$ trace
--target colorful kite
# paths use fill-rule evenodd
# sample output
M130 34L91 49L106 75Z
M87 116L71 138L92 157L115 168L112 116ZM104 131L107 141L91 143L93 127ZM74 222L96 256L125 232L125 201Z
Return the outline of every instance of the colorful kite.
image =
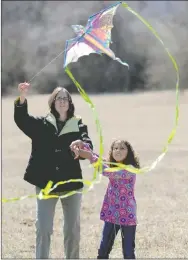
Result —
M72 27L77 36L77 37L66 41L65 53L64 58L64 69L70 62L77 62L81 56L88 55L92 53L96 53L101 55L103 53L107 55L113 59L128 67L130 66L126 62L122 62L121 59L116 57L114 53L110 48L111 38L111 30L113 27L113 18L119 5L122 3L118 2L114 4L107 8L89 17L86 27L84 27L81 25L72 25Z

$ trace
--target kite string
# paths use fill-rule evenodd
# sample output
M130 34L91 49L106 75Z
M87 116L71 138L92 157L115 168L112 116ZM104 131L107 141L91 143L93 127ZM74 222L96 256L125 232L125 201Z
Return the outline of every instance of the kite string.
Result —
M32 83L30 82L37 76L50 64L54 61L66 51L66 49L65 49L61 52L54 58L46 65L38 72L28 81L28 83Z
M32 83L30 82L36 77L49 65L54 61L66 51L69 51L74 45L75 44L80 40L78 39L81 39L86 32L87 34L87 32L91 27L91 25L90 25L85 33L84 33L79 37L78 38L76 42L75 42L67 48L66 48L56 56L48 63L38 72L28 81L28 83Z

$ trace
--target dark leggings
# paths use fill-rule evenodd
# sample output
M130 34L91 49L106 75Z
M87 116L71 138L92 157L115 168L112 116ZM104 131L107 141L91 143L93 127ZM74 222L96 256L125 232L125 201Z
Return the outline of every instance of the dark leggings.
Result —
M135 259L135 241L136 225L132 226L122 226L108 222L105 222L102 235L102 239L100 245L100 249L99 247L97 259L109 259L109 255L111 251L117 234L121 227L122 243L122 248L124 259Z

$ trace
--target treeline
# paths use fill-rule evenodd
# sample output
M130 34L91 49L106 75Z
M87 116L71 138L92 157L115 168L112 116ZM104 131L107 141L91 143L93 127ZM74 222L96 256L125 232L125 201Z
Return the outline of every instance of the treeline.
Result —
M63 52L66 40L75 37L74 33L71 28L71 24L80 24L85 25L89 16L109 5L110 3L106 1L69 2L67 1L2 1L2 70L1 89L3 95L11 93L19 82L29 81L33 78L31 82L33 89L39 93L48 93L55 87L59 85L67 87L69 91L73 92L77 91L74 85L64 71L63 66L64 57ZM114 27L112 30L112 43L111 48L117 56L130 65L130 70L105 55L92 54L80 58L79 61L70 65L70 69L75 77L81 84L87 92L92 93L117 92L128 92L138 90L146 90L156 88L164 89L174 87L175 79L175 74L169 59L162 48L160 44L134 16L121 7L118 10L114 18ZM178 11L167 16L167 20L161 20L157 14L151 16L152 4L149 8L147 1L139 2L134 2L135 7L141 14L145 10L146 15L158 28L161 35L165 37L167 44L175 55L181 70L181 88L187 88L188 51L186 44L186 40L188 40L187 23L188 19L185 8L185 15L179 16ZM178 33L178 38L175 38L176 33ZM174 37L176 42L171 41ZM160 24L155 22L160 20Z

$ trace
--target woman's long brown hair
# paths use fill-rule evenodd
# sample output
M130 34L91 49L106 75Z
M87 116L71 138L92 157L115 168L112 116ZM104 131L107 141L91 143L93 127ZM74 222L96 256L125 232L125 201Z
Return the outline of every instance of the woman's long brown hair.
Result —
M71 95L70 94L67 90L68 89L66 89L62 87L59 87L55 89L54 92L57 89L58 90L57 93L55 93L55 96L50 95L54 98L53 99L51 103L50 112L54 115L56 119L58 119L60 115L59 114L55 108L55 99L58 94L61 90L64 90L67 95L69 103L69 108L67 112L67 120L73 117L74 116L75 108L74 104L73 104Z

